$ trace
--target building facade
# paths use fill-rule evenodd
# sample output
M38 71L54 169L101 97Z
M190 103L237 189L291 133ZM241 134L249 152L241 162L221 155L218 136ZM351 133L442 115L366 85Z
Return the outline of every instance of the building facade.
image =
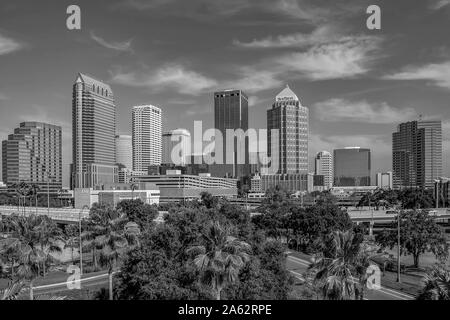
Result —
M149 166L160 165L161 163L162 149L162 112L160 108L152 105L145 105L141 106L134 106L132 112L132 137L133 159L133 171L146 173Z
M105 83L87 75L79 73L73 88L72 116L73 144L73 162L71 166L71 188L89 188L95 186L95 184L112 183L117 182L117 178L118 170L116 166L116 111L113 93L110 86Z
M417 187L428 188L433 188L436 179L440 177L442 173L442 125L441 121L424 121L420 120L403 123L398 125L397 132L393 133L392 153L393 169L393 187L396 189Z
M309 183L311 179L309 177L309 173L303 174L281 174L265 175L261 175L261 191L265 192L270 189L279 188L285 191L294 193L300 191L308 191Z
M308 159L309 118L309 109L302 105L296 94L288 87L288 86L276 96L276 100L271 109L267 110L268 148L268 154L272 161L277 161L279 166L277 174L308 174ZM277 141L272 145L272 129L278 130L279 134Z
M248 174L249 153L248 138L241 135L238 139L235 135L232 141L227 140L226 129L236 130L241 129L245 134L248 129L248 97L242 90L225 90L214 93L214 128L222 133L223 141L223 148L222 152L223 158L222 164L213 164L211 167L211 172L214 176L223 177L242 177ZM232 154L227 154L227 144L231 145L229 150L233 150Z
M60 126L37 122L22 122L19 128L15 129L13 134L9 135L7 140L2 142L2 173L4 182L9 186L17 183L24 182L38 185L40 192L44 192L57 193L62 187L62 130Z
M163 133L162 138L162 165L172 165L186 166L190 159L191 151L191 137L190 132L184 129L178 129ZM172 157L172 152L174 154Z
M323 176L323 182L324 190L326 190L330 189L333 185L334 174L333 173L334 168L333 167L333 157L331 153L327 151L322 151L318 153L317 154L315 158L315 175L319 175Z
M116 135L116 164L120 164L126 168L130 170L132 170L133 163L132 158L133 160L132 141L132 136L128 135Z
M202 192L207 192L214 196L220 197L231 198L237 197L237 179L213 177L209 174L191 175L182 174L180 170L168 170L165 175L152 175L133 177L133 182L142 183L142 182L155 184L160 189L160 201L165 203L199 199Z
M371 186L371 150L358 147L349 147L347 148L334 150L333 159L334 157L334 187L342 187Z
M389 190L393 189L393 173L389 171L390 172L386 172L382 173L380 172L376 174L376 184L378 188Z

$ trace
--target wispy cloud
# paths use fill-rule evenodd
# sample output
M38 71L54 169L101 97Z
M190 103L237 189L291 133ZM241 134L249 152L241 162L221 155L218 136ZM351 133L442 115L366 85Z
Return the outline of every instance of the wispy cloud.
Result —
M233 43L236 46L244 48L262 49L275 48L305 47L317 44L322 44L328 42L332 40L336 40L336 31L332 26L328 25L324 25L315 29L310 33L296 33L285 35L280 35L276 37L271 36L261 39L254 39L249 42L242 42L238 40L234 40Z
M98 43L100 45L108 49L111 49L117 51L124 52L128 52L132 53L133 52L132 43L132 39L126 41L120 42L109 42L102 38L96 35L91 31L90 34L91 39Z
M450 5L450 0L431 0L430 8L433 10L439 10L445 7Z
M409 66L404 68L403 71L389 75L383 77L383 79L392 80L421 80L428 81L433 84L439 87L450 89L450 61L439 63L433 63L421 66Z
M207 77L197 72L190 70L179 64L168 64L154 71L140 72L133 71L131 72L123 72L120 70L112 71L112 82L128 86L147 88L153 91L158 91L165 87L173 88L179 93L193 96L198 95L216 86L217 82L213 79Z
M23 48L24 48L24 44L14 39L10 38L7 37L1 34L0 35L0 55L5 55L19 50Z
M220 87L229 88L245 88L245 91L249 93L253 93L279 87L284 83L279 79L279 73L282 71L275 68L260 69L256 67L240 67L236 74L235 79L222 83Z
M351 101L336 98L314 104L314 109L320 121L335 122L353 122L364 123L387 124L391 124L411 120L417 117L416 111L412 108L395 109L384 102L380 103L370 103L366 101Z
M278 62L288 71L300 73L303 78L314 80L318 80L341 79L350 78L367 73L371 69L371 64L375 59L377 50L382 39L374 36L357 36L355 37L345 37L336 42L318 45L312 47L306 51L302 52L297 52L286 55L278 59Z

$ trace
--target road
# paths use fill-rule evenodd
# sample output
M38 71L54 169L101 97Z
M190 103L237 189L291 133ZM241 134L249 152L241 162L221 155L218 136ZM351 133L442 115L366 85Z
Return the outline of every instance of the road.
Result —
M411 296L382 286L379 290L371 290L367 289L365 296L365 300L414 300L415 298ZM311 263L312 262L304 259L306 258L301 258L294 256L295 254L291 252L288 252L287 263L287 268L298 280L304 281L303 275L306 270Z

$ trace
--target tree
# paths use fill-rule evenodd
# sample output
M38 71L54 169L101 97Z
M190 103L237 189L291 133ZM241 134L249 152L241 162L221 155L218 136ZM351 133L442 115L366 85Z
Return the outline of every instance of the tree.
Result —
M240 241L230 235L227 229L223 227L218 223L213 223L207 228L206 232L202 235L203 241L202 245L195 246L188 249L188 254L192 254L194 258L193 262L201 274L201 282L210 285L214 293L217 300L221 300L221 293L224 287L228 284L236 281L240 270L250 258L249 254L250 250L250 246L245 242Z
M64 234L67 240L66 242L69 246L71 250L71 260L73 264L74 262L74 248L76 247L79 235L79 230L77 226L72 224L67 224L64 229Z
M400 232L401 254L412 254L414 262L414 267L418 268L420 256L426 252L431 252L435 254L438 259L445 260L448 256L448 245L444 234L441 227L438 226L434 219L427 211L421 210L416 210L412 211L400 211ZM376 240L382 248L388 247L391 249L397 245L397 217L390 230L385 230L376 236Z
M120 202L117 206L117 210L119 214L121 213L125 215L129 221L136 222L141 230L149 228L153 224L153 220L159 215L157 208L148 204L143 203L139 198L135 200L125 200Z
M319 286L325 299L334 300L362 299L365 285L367 280L366 270L369 265L369 261L367 253L361 248L362 236L357 236L351 231L341 232L343 231L334 231L327 244L327 249L317 259L311 267L316 273L314 282Z
M216 208L219 202L217 197L215 197L209 193L207 192L203 192L200 194L201 198L201 204L207 208L207 209L211 209Z
M450 300L450 271L442 265L438 265L433 267L433 269L427 273L424 279L425 283L424 287L421 291L417 299L420 300Z

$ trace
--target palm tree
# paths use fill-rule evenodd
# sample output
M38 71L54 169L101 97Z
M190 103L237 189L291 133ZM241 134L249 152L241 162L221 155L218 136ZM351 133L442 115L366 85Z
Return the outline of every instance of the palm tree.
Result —
M249 254L251 250L250 245L231 236L229 230L223 227L217 222L207 226L206 232L202 234L203 245L195 246L188 249L186 252L194 257L193 261L197 269L201 275L201 281L205 284L209 285L213 291L217 300L221 300L221 292L226 285L237 281L239 272L241 269L250 258Z
M0 301L3 300L23 300L24 294L25 288L24 290L25 284L22 280L18 282L14 282L10 283L6 289L2 290L0 290ZM33 296L33 300L64 300L67 298L65 297L55 296L41 295L40 296L34 297Z
M38 204L38 194L40 190L40 187L36 184L32 184L31 187L31 196L34 196L35 200L35 205L36 215L38 212L37 213Z
M420 300L450 300L450 271L443 266L435 266L425 277L425 285L417 299Z
M334 231L330 242L327 246L328 250L320 257L315 261L311 267L316 273L314 281L321 289L324 299L337 300L362 299L364 294L364 290L368 276L366 273L367 268L370 264L367 252L361 248L361 238L356 237L352 231Z

